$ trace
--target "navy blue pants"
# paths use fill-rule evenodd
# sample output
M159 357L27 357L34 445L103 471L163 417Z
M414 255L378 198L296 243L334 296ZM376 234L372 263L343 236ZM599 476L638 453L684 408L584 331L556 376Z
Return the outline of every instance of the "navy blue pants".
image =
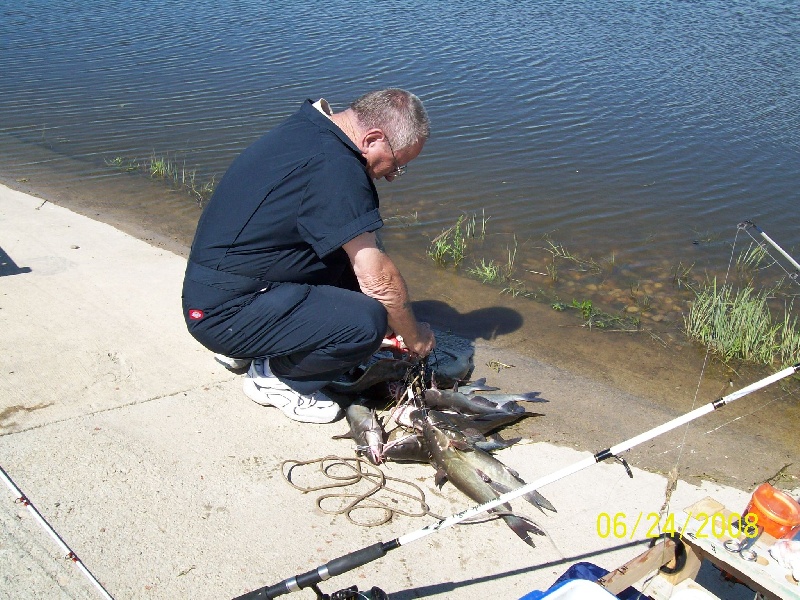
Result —
M214 352L237 358L268 357L271 371L293 389L304 394L313 393L368 358L378 350L387 330L387 313L382 304L358 291L331 286L317 286L289 283L271 283L267 290L233 297L231 293L187 278L184 282L183 309L189 331L199 342Z

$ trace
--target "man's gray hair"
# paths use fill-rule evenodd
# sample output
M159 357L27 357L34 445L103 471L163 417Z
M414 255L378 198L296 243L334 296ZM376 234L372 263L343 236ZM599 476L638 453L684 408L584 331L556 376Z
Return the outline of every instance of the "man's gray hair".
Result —
M413 145L421 140L427 140L430 135L430 122L426 111L421 101L416 95L401 89L391 88L367 93L353 101L350 107L356 115L360 125L366 129L379 128L390 138L390 143L396 152Z

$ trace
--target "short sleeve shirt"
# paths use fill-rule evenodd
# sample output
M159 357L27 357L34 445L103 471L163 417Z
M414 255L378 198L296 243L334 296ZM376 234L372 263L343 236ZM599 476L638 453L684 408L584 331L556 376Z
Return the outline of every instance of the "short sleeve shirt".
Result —
M337 281L350 261L341 246L363 233L377 230L382 226L377 192L360 151L334 123L307 100L295 114L251 145L234 160L216 189L198 224L189 260L213 269L271 282L290 282L329 284Z

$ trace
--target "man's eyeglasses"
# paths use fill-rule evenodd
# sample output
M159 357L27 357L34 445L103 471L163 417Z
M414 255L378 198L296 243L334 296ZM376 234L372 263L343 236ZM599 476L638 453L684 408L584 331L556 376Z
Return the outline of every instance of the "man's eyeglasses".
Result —
M407 165L399 166L391 142L390 143L389 138L384 135L384 138L389 146L392 154L395 167L395 170L386 175L396 178L401 176L407 172Z

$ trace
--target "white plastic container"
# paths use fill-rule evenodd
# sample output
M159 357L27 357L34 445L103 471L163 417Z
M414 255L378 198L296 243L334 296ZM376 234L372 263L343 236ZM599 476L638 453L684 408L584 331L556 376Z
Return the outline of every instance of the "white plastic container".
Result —
M607 591L606 589L592 581L581 579L572 579L564 582L555 588L541 596L542 600L618 600L616 596Z

